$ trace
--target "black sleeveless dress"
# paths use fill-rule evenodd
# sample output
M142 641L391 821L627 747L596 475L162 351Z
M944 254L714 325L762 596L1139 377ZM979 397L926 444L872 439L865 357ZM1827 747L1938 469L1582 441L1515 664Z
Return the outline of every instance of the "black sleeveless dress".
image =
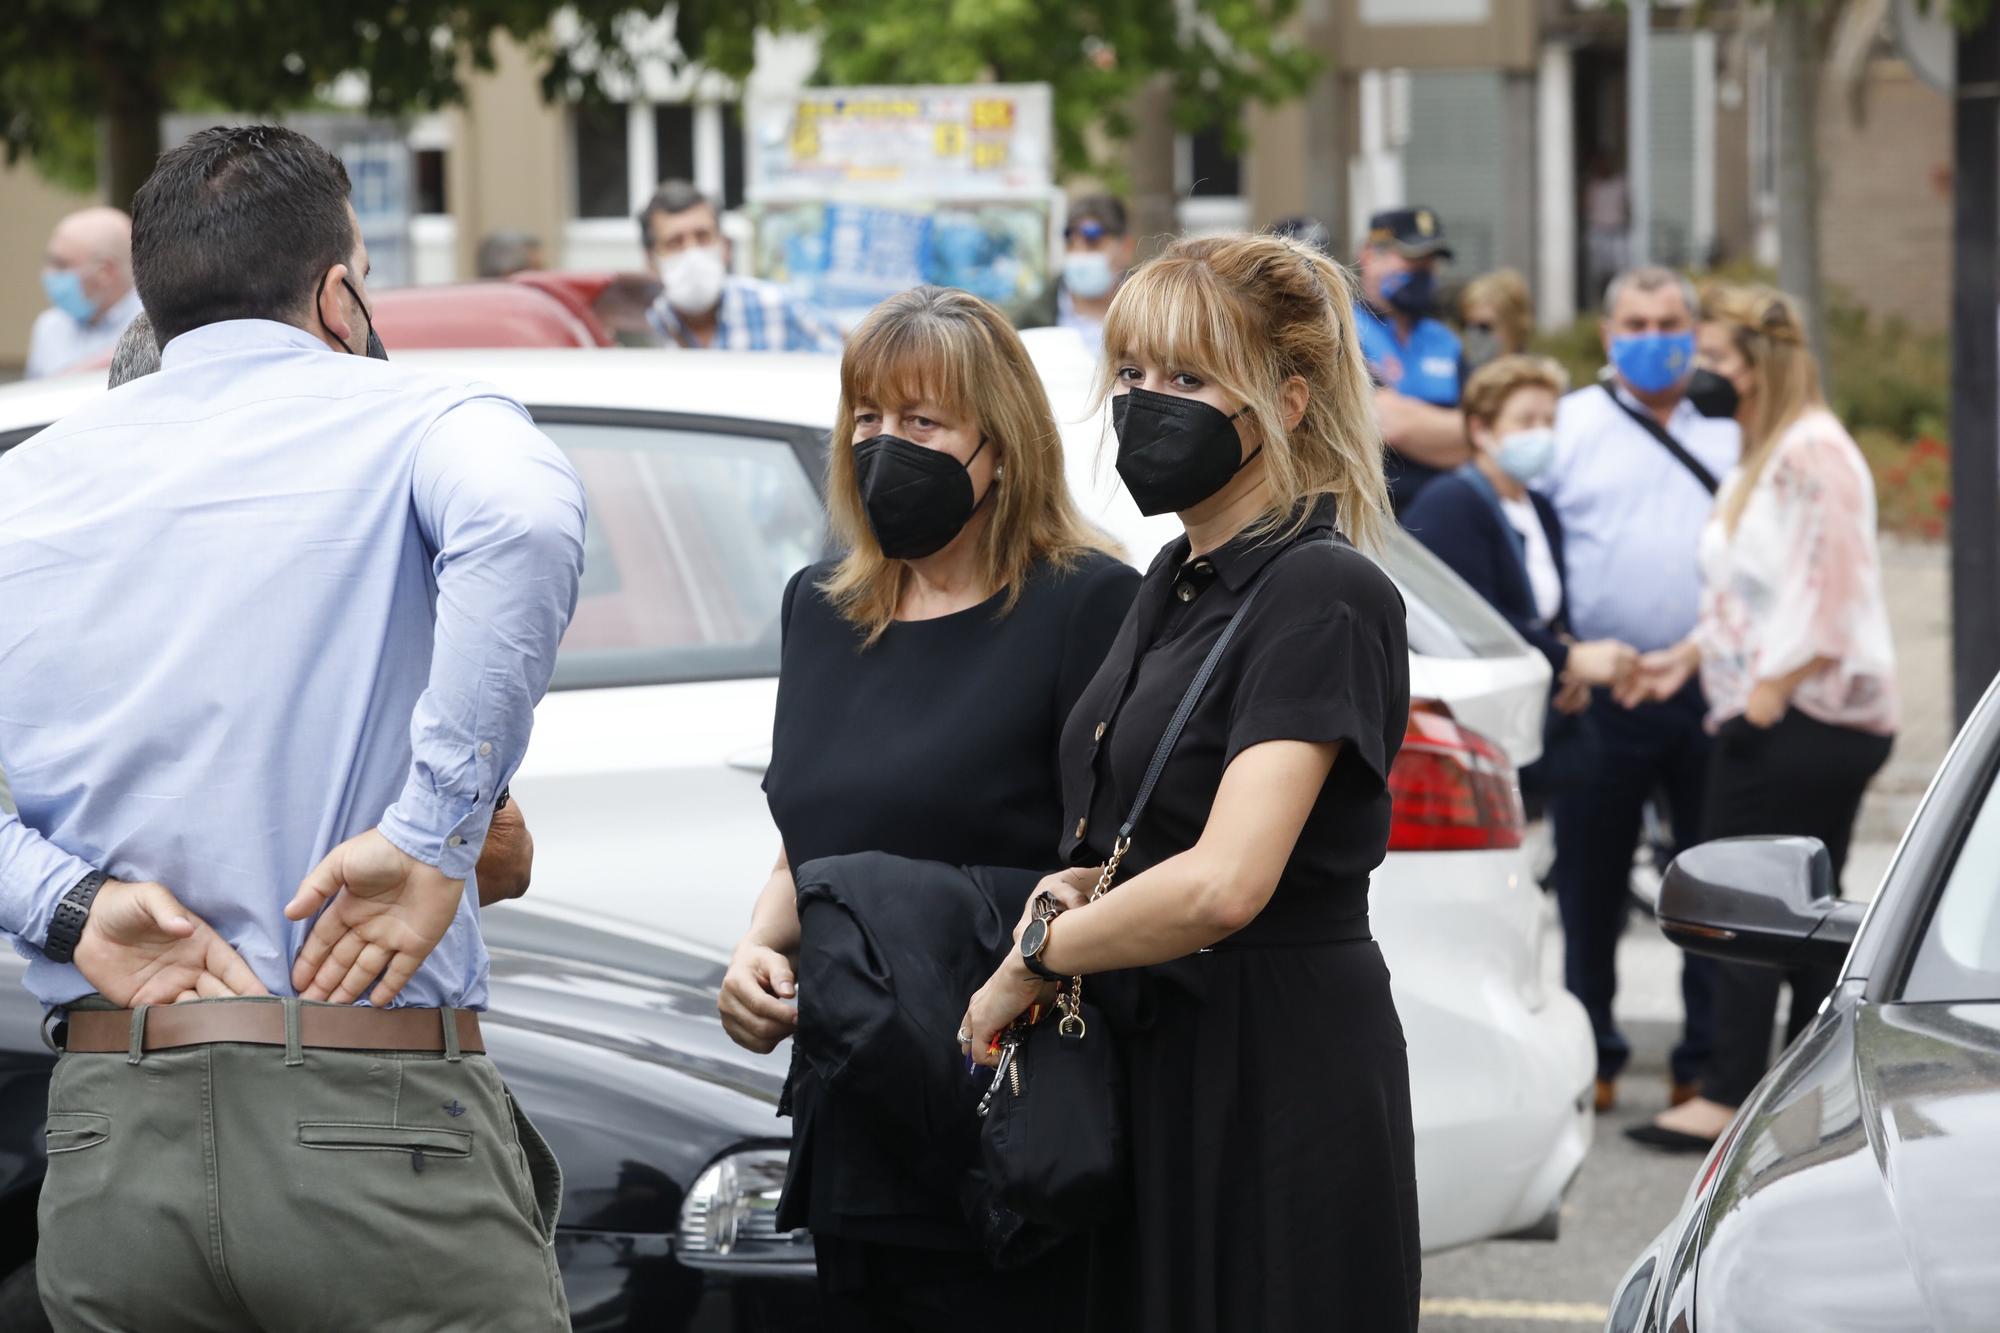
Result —
M1332 503L1321 502L1296 538L1235 541L1191 563L1185 538L1165 548L1142 582L1132 611L1065 725L1060 750L1068 861L1081 866L1104 861L1172 711L1253 578L1271 564L1266 585L1227 650L1136 828L1121 880L1195 845L1226 768L1244 748L1280 738L1343 744L1268 906L1250 925L1212 950L1157 967L1091 977L1085 984L1118 1032L1129 1085L1136 1199L1133 1215L1094 1236L1090 1329L1174 1333L1392 1333L1416 1328L1421 1266L1406 1052L1384 961L1366 926L1368 875L1384 858L1391 820L1386 778L1408 722L1408 662L1403 601L1386 574L1335 534Z

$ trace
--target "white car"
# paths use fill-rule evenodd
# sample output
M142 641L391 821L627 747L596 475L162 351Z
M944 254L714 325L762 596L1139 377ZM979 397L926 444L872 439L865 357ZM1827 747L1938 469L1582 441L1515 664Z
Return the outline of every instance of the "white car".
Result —
M537 866L526 909L663 935L721 954L737 940L779 847L759 783L767 759L776 688L779 598L790 575L826 549L820 488L825 434L837 407L837 362L823 356L609 350L406 352L396 358L490 381L522 400L575 463L589 492L590 520L581 600L514 789L536 832ZM1390 855L1375 876L1369 910L1390 965L1410 1058L1423 1241L1432 1250L1508 1234L1553 1236L1564 1191L1590 1144L1594 1044L1581 1006L1542 979L1543 902L1523 854L1515 768L1537 755L1549 674L1544 660L1437 560L1399 531L1379 556L1408 602L1413 718L1391 778L1396 800ZM1063 424L1073 486L1090 512L1142 567L1179 529L1172 517L1141 518L1109 468L1101 415L1087 412L1092 365L1074 335L1052 329L1029 340ZM0 451L104 390L101 373L0 389Z

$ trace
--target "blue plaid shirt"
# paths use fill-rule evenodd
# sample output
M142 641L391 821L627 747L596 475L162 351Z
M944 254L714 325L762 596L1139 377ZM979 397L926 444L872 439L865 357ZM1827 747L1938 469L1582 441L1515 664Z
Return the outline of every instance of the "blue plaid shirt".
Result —
M718 311L714 348L722 350L840 352L844 345L843 336L823 312L795 296L780 284L732 274L726 277ZM662 294L648 310L648 321L668 344L686 347L699 346L683 320Z

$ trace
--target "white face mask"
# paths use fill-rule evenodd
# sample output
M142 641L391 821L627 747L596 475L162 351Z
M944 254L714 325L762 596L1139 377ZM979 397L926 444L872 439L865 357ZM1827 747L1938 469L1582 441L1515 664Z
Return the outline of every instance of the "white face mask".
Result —
M659 261L659 271L668 304L679 313L686 315L704 315L717 306L722 293L726 271L721 246L689 247Z
M1496 462L1504 472L1523 485L1531 485L1547 473L1554 461L1556 440L1553 430L1548 428L1533 428L1510 433L1499 440L1495 455Z

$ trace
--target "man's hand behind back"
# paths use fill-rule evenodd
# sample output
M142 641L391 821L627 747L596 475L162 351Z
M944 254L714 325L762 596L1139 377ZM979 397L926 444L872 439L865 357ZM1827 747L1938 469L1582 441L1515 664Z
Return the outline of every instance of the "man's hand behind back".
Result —
M376 1007L387 1007L446 933L456 913L465 883L403 853L374 829L334 847L302 883L284 915L302 921L325 906L294 962L293 985L303 999L352 1004L374 985L368 1001Z
M268 990L235 950L209 925L183 907L163 885L107 880L100 888L73 953L74 964L96 991L123 1008L144 1004L169 1004L188 999L268 995Z
M511 801L493 814L474 874L482 907L521 897L526 893L531 879L534 845L518 801Z

